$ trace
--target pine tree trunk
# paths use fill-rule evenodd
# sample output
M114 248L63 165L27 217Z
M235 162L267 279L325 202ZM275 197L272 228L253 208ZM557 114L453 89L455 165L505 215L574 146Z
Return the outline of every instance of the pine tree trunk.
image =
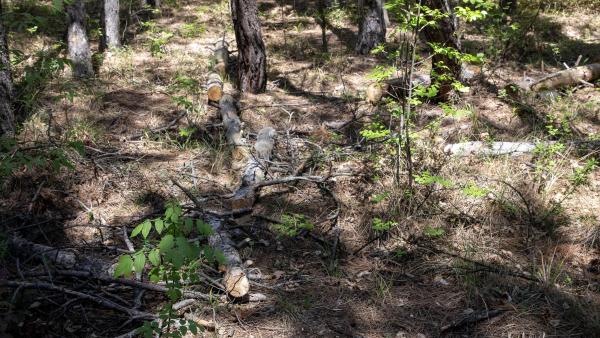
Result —
M5 135L10 135L14 134L15 128L13 104L14 100L14 92L10 68L9 51L7 41L7 34L0 20L0 136ZM0 1L0 16L3 14L2 5Z
M266 69L267 63L265 47L262 37L256 0L231 0L231 11L235 32L238 51L238 77L239 89L244 92L257 93L264 92L266 88L267 74Z
M357 54L365 55L370 53L370 51L378 45L385 42L386 26L386 22L383 7L383 0L365 0L363 6L363 18L359 30L358 41L355 50Z
M119 25L119 0L104 0L104 31L105 45L110 48L117 48L121 46L120 42Z
M94 75L91 59L91 54L86 30L85 23L85 8L82 0L75 0L71 5L67 6L68 20L69 24L68 29L68 46L69 58L72 62L73 76L77 78L88 78Z
M458 30L458 21L452 10L448 0L426 0L422 3L431 9L437 9L450 15L437 21L437 25L428 25L423 29L423 33L427 42L437 44L443 47L449 47L461 52L461 45L460 40L456 33ZM435 54L432 58L431 81L435 83L439 84L438 93L435 99L442 100L447 100L452 90L452 82L461 80L461 71L462 65L461 61L443 54Z

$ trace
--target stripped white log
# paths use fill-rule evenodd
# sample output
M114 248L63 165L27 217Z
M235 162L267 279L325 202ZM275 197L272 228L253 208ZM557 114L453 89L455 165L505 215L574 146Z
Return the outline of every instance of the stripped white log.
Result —
M215 102L219 102L223 95L223 82L220 75L217 73L209 73L206 84L208 100Z
M529 142L492 142L490 143L486 142L475 141L471 142L467 142L454 144L449 144L444 147L444 152L449 155L460 156L478 155L485 156L493 156L504 155L519 156L524 154L533 152L537 145Z

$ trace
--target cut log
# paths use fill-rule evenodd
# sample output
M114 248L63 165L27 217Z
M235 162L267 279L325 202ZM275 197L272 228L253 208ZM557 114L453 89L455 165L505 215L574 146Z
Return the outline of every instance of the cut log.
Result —
M214 51L213 58L214 65L213 69L217 72L222 76L225 76L227 73L227 67L229 62L229 58L228 43L225 39L221 39L215 43L214 47Z
M219 102L223 96L223 82L220 75L217 73L210 73L207 80L206 84L208 100L215 102Z
M544 90L549 90L581 84L583 82L592 82L600 78L600 64L596 63L597 64L592 64L568 69L557 72L547 76L531 84L529 88L533 91L536 92Z
M491 143L476 141L461 143L449 144L444 147L444 152L449 155L460 156L468 156L472 155L481 156L495 156L504 155L519 156L524 154L531 153L539 146L549 146L556 143L556 141L548 141L536 143L526 142L493 142ZM600 141L590 140L571 140L565 142L566 145L582 152L594 152L600 150Z
M228 95L223 95L219 102L219 108L222 118L223 124L226 130L226 137L228 144L233 145L242 145L242 138L241 123L237 113L238 109L232 96Z
M490 143L477 141L472 142L468 142L446 145L444 148L444 152L449 155L460 156L478 155L485 156L489 156L508 155L517 156L532 152L536 148L536 144L528 142L494 142Z
M256 200L256 191L255 184L264 180L265 175L274 145L274 139L276 132L272 127L265 127L259 131L257 141L254 147L256 154L250 157L243 174L240 186L235 193L231 204L233 209L239 209L245 207L252 207ZM248 294L250 286L248 278L244 270L244 266L234 243L224 227L222 220L213 216L208 216L207 221L211 226L214 232L209 238L209 242L212 247L220 249L223 253L227 263L219 269L225 272L222 284L226 287L226 291L232 296L237 298L242 297Z
M222 283L226 288L227 293L236 298L243 297L248 294L250 288L250 284L245 272L242 261L238 252L225 227L222 219L208 215L206 218L207 223L210 224L213 230L213 234L209 236L208 241L211 246L220 250L223 254L225 258L225 265L219 267L220 271L225 272Z
M366 96L367 102L375 105L379 103L384 96L400 97L405 90L402 78L392 78L379 83L380 82L371 83L366 90ZM429 86L431 82L430 76L426 74L414 74L412 81L412 86L414 88L420 85L425 86Z
M109 276L112 272L112 263L104 260L86 255L77 255L74 251L51 247L46 245L34 243L18 236L11 236L8 241L8 246L10 251L13 255L27 259L33 256L46 261L57 267L62 268L70 269L74 268L91 273L98 276Z

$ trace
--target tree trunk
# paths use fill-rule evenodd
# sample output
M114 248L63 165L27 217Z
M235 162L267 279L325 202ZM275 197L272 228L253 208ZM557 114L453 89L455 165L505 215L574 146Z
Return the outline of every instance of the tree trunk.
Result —
M109 48L117 48L121 46L120 40L119 17L119 0L104 0L104 33L105 45Z
M386 22L383 7L383 0L365 0L363 6L363 18L359 30L359 34L357 44L355 50L357 54L365 55L370 53L370 51L378 45L385 42L386 26Z
M7 34L0 20L0 136L7 134L8 135L14 134L15 127L13 106L14 96L14 92L10 68L9 51L7 41ZM2 6L0 1L0 17L2 14Z
M424 36L428 43L433 43L445 48L451 48L458 51L462 50L460 40L456 33L458 30L458 19L454 14L448 0L426 0L422 3L431 9L437 9L445 13L449 13L449 16L438 20L436 25L427 25L423 30ZM447 100L452 90L452 82L461 80L461 72L462 62L454 57L438 53L433 55L432 60L431 78L433 83L439 85L438 92L436 99L441 100Z
M94 75L91 58L91 54L85 25L85 8L82 0L75 0L71 5L67 6L68 20L68 46L69 58L72 62L73 76L77 78L88 78Z
M239 89L243 92L257 93L264 92L266 88L267 75L266 68L267 64L265 46L262 37L256 0L231 0L231 11L239 54L238 57L238 77Z

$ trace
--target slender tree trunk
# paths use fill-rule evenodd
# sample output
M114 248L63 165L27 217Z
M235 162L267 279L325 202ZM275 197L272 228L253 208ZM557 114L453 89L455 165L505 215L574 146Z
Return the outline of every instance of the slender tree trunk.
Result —
M119 0L104 0L104 33L105 45L110 48L117 48L121 46L120 40L119 17Z
M321 29L322 51L325 53L329 52L328 51L327 31L327 26L326 9L327 5L324 0L318 0L318 18Z
M365 0L362 6L363 16L359 31L358 41L355 49L356 53L364 55L369 54L370 51L378 45L385 42L386 26L383 4L383 0Z
M460 51L461 47L460 39L457 35L458 27L458 20L454 14L448 0L424 0L422 3L431 9L437 9L450 15L442 19L438 20L436 25L427 25L423 30L425 38L428 43L434 43L444 47L448 47ZM436 99L441 100L447 100L452 90L452 82L461 80L462 62L454 57L437 53L432 58L431 81L439 85L438 92Z
M256 0L231 0L231 11L235 32L238 51L238 80L240 90L252 93L264 92L266 88L267 74L266 69L267 63L265 47L262 37Z
M68 44L69 58L72 62L73 76L77 78L88 78L94 75L91 58L91 54L86 30L85 23L85 8L82 0L75 0L71 5L67 6L68 20L69 24L68 31Z
M10 135L14 134L15 128L13 104L14 102L14 92L10 68L9 51L7 41L7 34L0 20L0 136L5 135ZM2 5L0 1L0 15L2 15Z

